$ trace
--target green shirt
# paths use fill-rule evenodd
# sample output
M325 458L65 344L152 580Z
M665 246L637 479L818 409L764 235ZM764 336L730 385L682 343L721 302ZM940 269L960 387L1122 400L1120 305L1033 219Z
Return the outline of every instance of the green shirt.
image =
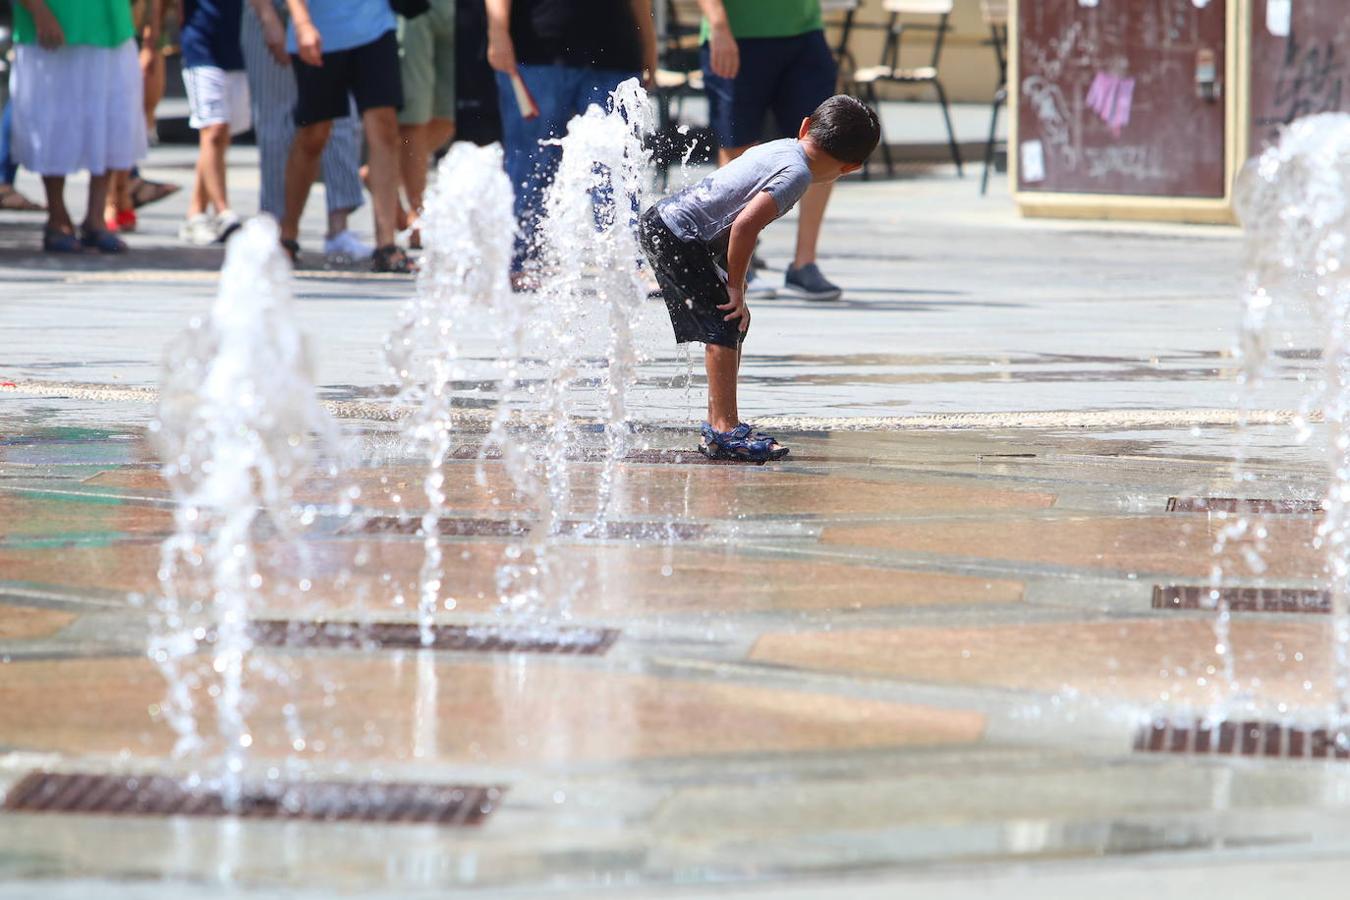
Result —
M134 36L131 4L126 0L44 0L62 28L66 45L84 45L104 47L117 47ZM32 45L37 43L36 29L32 17L22 5L16 2L14 6L14 31L16 43Z
M749 38L776 38L796 36L823 29L823 24L820 0L723 0L732 34L738 39ZM706 41L711 30L706 17L702 22L701 39Z

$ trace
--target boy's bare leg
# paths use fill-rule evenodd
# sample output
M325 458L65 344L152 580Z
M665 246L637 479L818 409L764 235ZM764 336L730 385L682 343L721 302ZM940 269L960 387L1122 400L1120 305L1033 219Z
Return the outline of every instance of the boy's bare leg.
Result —
M325 120L297 128L287 161L285 175L285 213L280 228L282 240L298 240L299 224L312 186L319 174L322 152L330 135L332 124L331 120Z
M721 432L731 431L740 424L737 402L737 380L741 353L740 349L707 343L705 347L705 367L708 384L708 421L714 430Z

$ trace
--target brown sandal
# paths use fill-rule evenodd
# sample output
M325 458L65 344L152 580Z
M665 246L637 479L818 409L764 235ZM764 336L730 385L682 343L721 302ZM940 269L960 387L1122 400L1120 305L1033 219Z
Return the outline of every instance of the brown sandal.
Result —
M163 182L155 182L137 176L133 181L130 191L133 207L137 209L152 203L157 202L177 192L181 189L179 185Z
M0 211L35 212L45 211L45 206L29 199L11 185L0 185Z

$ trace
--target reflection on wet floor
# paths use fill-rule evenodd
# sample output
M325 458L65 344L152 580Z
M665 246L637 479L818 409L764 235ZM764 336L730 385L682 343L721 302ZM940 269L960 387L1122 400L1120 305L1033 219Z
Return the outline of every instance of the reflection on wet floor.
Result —
M570 603L531 611L531 627L607 634L603 653L513 653L468 639L428 651L374 647L360 641L263 640L249 674L252 774L507 786L489 823L453 838L470 868L417 870L416 886L539 886L545 879L661 881L683 871L748 876L979 858L1022 859L1281 840L1308 817L1342 812L1350 768L1314 769L1290 761L1178 760L1164 767L1132 750L1140 725L1160 716L1196 717L1237 697L1243 716L1311 723L1324 720L1330 680L1329 617L1267 604L1235 607L1232 639L1239 684L1224 683L1209 611L1155 603L1156 585L1204 585L1220 520L1214 512L1166 512L1167 499L1230 489L1224 446L1175 431L1104 434L1066 431L794 434L803 459L769 467L704 466L672 452L621 465L612 515L624 527L603 539L563 538L548 576L569 587ZM160 707L165 683L144 652L147 605L158 591L159 540L173 528L166 490L143 439L117 429L32 429L0 439L0 737L9 757L0 790L17 782L31 757L56 770L180 773ZM182 877L305 880L346 890L392 883L388 860L446 851L434 828L395 842L387 824L290 823L282 846L248 823L231 851L207 823L62 816L62 824L19 813L0 815L0 840L26 876ZM372 460L346 474L366 514L409 521L409 528L350 529L331 512L337 482L313 480L294 499L317 509L302 549L261 542L263 607L254 611L279 636L320 623L382 623L388 633L412 628L419 562L420 468L374 428L364 436ZM513 621L500 607L497 568L509 555L510 533L444 529L447 604L434 619L449 635ZM464 457L447 464L448 514L470 521L509 523L529 510L500 466L466 436ZM1315 593L1322 577L1311 514L1269 520L1270 569L1253 584ZM1257 459L1255 490L1266 496L1308 495L1309 461L1283 453ZM571 516L594 510L599 466L573 459ZM1206 835L1177 836L1178 819L1214 816ZM332 867L337 827L354 848ZM1258 806L1269 813L1259 824L1238 814ZM660 522L678 523L681 539L661 535ZM1233 791L1215 810L1216 783ZM206 703L209 676L192 689ZM654 435L656 451L679 437Z
M1212 351L1190 351L1141 357L1042 353L1038 354L976 356L957 354L859 354L778 356L747 353L743 384L762 386L785 385L836 386L1011 383L1052 384L1213 381L1232 384L1238 371L1231 353ZM1274 368L1269 377L1276 381L1298 381L1316 370L1320 357L1319 351L1294 349L1274 354L1285 363ZM333 385L324 390L325 398L350 400L386 398L392 395L388 386ZM638 389L669 388L673 380L683 387L686 372L667 374L658 370L679 361L658 358L637 383ZM497 384L487 377L448 382L448 388L458 394L490 394ZM690 383L698 387L707 384L701 370L689 372ZM488 369L494 361L469 357L465 363ZM516 382L522 388L542 384L542 380L525 377ZM604 366L603 360L587 360L588 366ZM538 361L525 360L526 370ZM774 374L779 368L792 374Z

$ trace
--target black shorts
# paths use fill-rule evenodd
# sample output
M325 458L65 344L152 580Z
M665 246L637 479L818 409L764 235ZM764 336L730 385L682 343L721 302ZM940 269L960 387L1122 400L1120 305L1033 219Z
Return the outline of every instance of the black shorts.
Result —
M734 348L743 342L746 333L740 331L741 320L724 321L727 311L716 308L730 302L725 279L714 251L701 241L683 241L671 231L653 206L642 216L640 227L641 245L661 289L678 343L699 342Z
M323 54L323 65L318 67L307 65L295 55L291 56L297 87L297 100L294 113L295 123L299 127L344 117L350 112L350 97L354 97L359 112L381 107L401 108L403 104L399 54L396 32L391 29L374 41L352 48Z

